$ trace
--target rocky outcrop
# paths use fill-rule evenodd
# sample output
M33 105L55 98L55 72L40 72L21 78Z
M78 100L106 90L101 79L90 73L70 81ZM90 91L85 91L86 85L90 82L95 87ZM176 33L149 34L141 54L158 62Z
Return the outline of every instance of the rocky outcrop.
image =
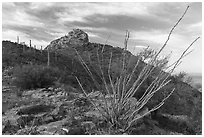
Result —
M49 50L54 50L70 47L75 47L85 45L89 43L88 34L83 31L79 29L74 29L67 34L69 35L66 35L58 39L52 41L46 48L46 49L49 48L51 49Z

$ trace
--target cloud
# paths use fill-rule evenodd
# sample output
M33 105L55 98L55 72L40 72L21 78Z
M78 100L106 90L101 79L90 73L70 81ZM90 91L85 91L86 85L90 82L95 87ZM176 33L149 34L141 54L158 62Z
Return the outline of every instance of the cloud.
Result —
M161 18L170 22L173 23L179 19L183 13L187 6L191 6L190 7L185 17L182 21L185 24L189 24L193 23L200 22L202 18L201 19L202 13L202 6L201 2L195 2L191 3L187 2L175 2L177 3L171 2L158 2L148 8L148 11L151 12L151 15L156 17Z
M4 29L9 26L18 26L22 25L25 27L38 27L50 29L53 33L59 34L66 33L75 27L84 29L84 30L96 35L96 33L103 33L108 30L117 35L123 35L124 31L127 29L131 31L147 31L159 30L164 32L170 28L180 15L183 11L188 3L123 3L74 3L68 2L70 3L3 3L3 19L2 24ZM200 16L196 13L200 13L192 7L192 15L194 15L190 17L197 18L193 20L193 22L197 21ZM190 3L190 5L200 8L200 4L194 3ZM184 29L190 26L193 24L189 24L189 26L186 25ZM187 31L179 31L184 33ZM14 10L9 10L12 8Z
M24 25L18 26L9 26L8 24L8 28L15 31L20 32L27 35L27 37L36 39L41 40L43 40L48 41L46 40L51 40L52 35L51 34L46 32L46 29L43 29L39 27L31 27L33 26L29 27L25 27Z
M32 16L34 20L41 22L43 22L45 25L50 26L59 25L61 24L59 20L60 20L60 14L66 11L67 8L63 7L59 7L54 5L55 4L48 4L40 3L42 4L41 6L36 6L34 9L31 5L29 8L26 8L25 12L31 16ZM45 6L44 7L40 7L43 5Z
M147 48L147 46L140 45L136 45L135 48Z
M41 26L42 28L43 24L42 22L38 22L34 20L33 19L32 17L23 10L27 8L25 8L27 4L23 3L21 4L17 4L17 7L15 3L6 3L4 4L3 2L2 13L3 11L2 18L2 24L4 28L4 25L21 25L23 24L25 26L36 26L40 27Z
M89 32L88 36L91 37L100 37L96 34L92 33Z
M150 48L157 49L161 48L167 39L169 33L168 31L165 33L158 31L149 31L151 32L141 31L139 32L135 31L137 32L132 32L132 36L131 39L136 42L135 43L139 45L150 46ZM170 51L176 52L180 52L184 50L185 50L190 43L195 39L187 36L178 34L177 33L173 33L170 38L165 49L166 52L172 52Z
M83 19L88 16L92 16L93 14L108 15L133 15L131 16L138 15L145 15L149 14L147 11L144 3L62 3L68 7L69 7L68 13L66 12L62 13L60 17L61 17L63 21L77 21L86 22L86 19Z
M138 16L132 17L128 15L109 15L93 14L93 15L85 17L86 22L78 22L80 21L69 22L66 24L72 24L83 27L89 26L87 27L93 27L95 28L102 27L110 29L121 30L127 30L125 29L138 31L143 30L161 29L160 30L166 29L170 27L170 25L168 22L155 18L151 16L145 16L147 17L142 16Z

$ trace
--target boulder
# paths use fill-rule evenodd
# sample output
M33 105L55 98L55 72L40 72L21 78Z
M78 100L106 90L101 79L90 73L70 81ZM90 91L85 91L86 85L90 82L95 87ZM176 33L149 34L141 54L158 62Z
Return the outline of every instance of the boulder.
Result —
M24 115L20 117L17 119L17 121L19 126L24 128L26 125L30 125L29 124L35 117L31 115Z

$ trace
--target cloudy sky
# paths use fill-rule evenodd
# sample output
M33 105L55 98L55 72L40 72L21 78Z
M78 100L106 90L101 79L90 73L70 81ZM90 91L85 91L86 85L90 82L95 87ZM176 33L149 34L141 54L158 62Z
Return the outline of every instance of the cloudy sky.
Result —
M16 37L19 36L21 41L28 43L31 38L33 42L38 48L42 45L44 48L53 40L63 36L74 28L79 28L88 33L90 42L105 43L118 47L123 47L124 39L126 30L130 30L130 37L128 49L133 53L136 53L148 46L154 49L160 48L165 41L170 30L181 16L189 4L190 8L183 20L175 30L163 54L168 54L172 51L172 56L171 61L177 59L182 52L195 38L202 35L202 3L158 3L100 3L49 3L46 2L42 3L2 3L2 36L3 40L7 40L16 41ZM178 68L177 71L185 71L189 73L201 73L202 69L202 39L199 39L193 47L193 53L186 57L183 62Z

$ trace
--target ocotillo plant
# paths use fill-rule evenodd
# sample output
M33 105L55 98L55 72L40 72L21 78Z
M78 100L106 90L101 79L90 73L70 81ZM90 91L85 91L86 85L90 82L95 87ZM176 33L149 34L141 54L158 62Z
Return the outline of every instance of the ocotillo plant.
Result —
M42 45L40 50L41 52L41 56L42 54Z
M26 45L25 44L21 45L23 46L23 54L25 51Z
M89 97L88 93L84 89L80 81L76 76L76 78L84 94L90 101L102 117L108 122L110 126L109 128L114 130L118 130L122 132L127 132L133 125L137 123L137 121L150 113L160 108L171 95L175 89L174 87L169 94L160 102L156 105L154 107L143 110L144 107L153 96L166 85L170 82L169 77L175 69L181 62L182 59L189 54L188 50L199 38L199 37L194 40L186 49L177 60L173 63L160 69L156 77L151 81L150 85L146 88L144 93L138 100L133 97L147 78L151 75L157 66L156 64L160 54L166 46L173 32L176 27L180 22L186 13L189 7L189 5L181 17L172 28L169 33L167 39L161 48L153 54L147 64L143 66L138 76L135 80L134 75L137 68L138 68L142 58L139 57L131 71L132 72L128 72L126 68L126 56L129 36L129 32L127 30L126 34L122 56L122 69L121 73L116 80L113 80L111 74L111 70L113 54L111 53L108 64L108 81L105 77L105 73L102 67L101 63L103 59L103 50L101 51L102 55L100 60L99 52L97 52L98 63L99 65L101 76L102 81L105 88L105 94L103 94L103 101L102 105L98 105L97 101L96 101ZM92 79L97 86L98 82L94 77L90 69L83 59L79 54L77 50L75 50L78 56L81 63L86 71ZM110 83L110 87L108 86Z
M19 36L17 36L17 41L18 45L20 43L19 39Z

